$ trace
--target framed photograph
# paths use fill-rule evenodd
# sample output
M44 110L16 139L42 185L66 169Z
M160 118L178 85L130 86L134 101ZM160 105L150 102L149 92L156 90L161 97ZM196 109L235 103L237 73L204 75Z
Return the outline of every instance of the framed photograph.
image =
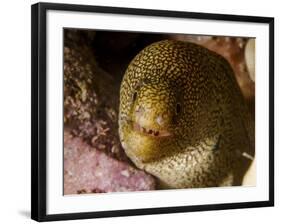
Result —
M173 11L45 3L32 4L32 213L32 219L43 221L153 214L274 206L274 18Z

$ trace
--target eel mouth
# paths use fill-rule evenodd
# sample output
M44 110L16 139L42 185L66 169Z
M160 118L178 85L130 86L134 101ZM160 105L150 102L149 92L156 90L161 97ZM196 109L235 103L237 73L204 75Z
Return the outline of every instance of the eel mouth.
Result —
M147 128L143 127L138 124L134 122L133 126L133 130L143 134L147 136L154 137L167 137L172 136L171 132L170 132L166 130L154 130L156 129Z

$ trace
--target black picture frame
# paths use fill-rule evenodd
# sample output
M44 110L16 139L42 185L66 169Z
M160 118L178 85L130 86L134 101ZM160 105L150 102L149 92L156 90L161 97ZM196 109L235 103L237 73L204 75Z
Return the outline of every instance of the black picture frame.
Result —
M32 80L31 87L32 103L31 108L32 146L31 162L32 160L31 172L32 176L31 185L31 218L38 221L45 221L78 219L108 217L171 213L214 210L261 207L274 206L274 18L265 17L217 14L176 11L150 10L146 9L109 7L66 4L42 3L32 4L32 15L31 22L32 28L31 32L32 40L31 57L32 61L31 70ZM46 14L48 10L84 12L94 12L129 15L155 16L183 18L200 19L222 21L249 22L269 24L269 123L269 200L265 201L203 205L189 206L167 207L108 211L79 213L57 214L50 215L46 213L46 132L47 125L46 114L46 47Z

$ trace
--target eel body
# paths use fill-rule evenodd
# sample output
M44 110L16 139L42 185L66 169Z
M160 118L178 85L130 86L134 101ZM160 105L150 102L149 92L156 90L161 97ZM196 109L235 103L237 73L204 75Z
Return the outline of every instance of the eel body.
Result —
M120 95L119 120L119 134L121 143L126 153L136 166L157 177L160 188L184 188L241 185L242 178L251 162L248 155L254 156L253 152L254 144L254 128L244 100L232 69L228 62L221 56L201 46L191 43L169 40L164 40L150 45L141 51L131 62L126 71L121 84Z

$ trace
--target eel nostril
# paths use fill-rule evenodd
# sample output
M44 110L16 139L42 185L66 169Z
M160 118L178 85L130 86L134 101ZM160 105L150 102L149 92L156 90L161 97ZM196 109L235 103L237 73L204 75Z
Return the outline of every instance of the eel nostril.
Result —
M154 134L156 136L160 135L159 134L159 131L155 131Z
M154 132L150 129L148 132L148 134L152 134Z
M157 115L156 122L160 125L162 125L164 122L164 120L162 116L160 114L158 117Z
M144 114L144 108L142 106L138 106L135 108L135 112L137 116L142 116L143 112Z

